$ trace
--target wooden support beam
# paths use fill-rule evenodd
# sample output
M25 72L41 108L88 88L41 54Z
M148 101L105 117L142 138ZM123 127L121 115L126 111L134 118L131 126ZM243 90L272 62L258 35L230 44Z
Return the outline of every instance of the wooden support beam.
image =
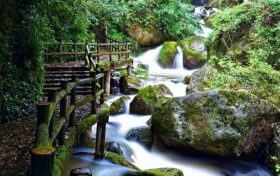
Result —
M55 115L55 113L53 113L51 119L50 118L49 129L49 138L52 138L53 131L54 127ZM53 104L56 100L56 90L54 89L50 90L49 89L48 96L48 102L53 102Z
M66 118L67 114L67 94L61 99L60 104L60 118ZM61 129L57 137L58 141L59 146L60 145L64 145L65 141L66 124L66 122ZM62 81L61 84L61 90L67 90L67 81Z
M98 119L97 126L96 136L95 159L103 159L104 157L105 144L106 126L107 121L108 123L109 117L109 111L105 110L104 112L100 112L98 115Z
M111 69L110 69L106 71L105 70L104 76L105 74L104 78L105 76L105 84L104 88L105 94L106 97L110 96L110 86L111 82L110 84L111 80Z
M90 77L94 79L93 80L91 84L92 90L91 89L92 95L94 97L91 103L91 114L96 114L96 91L97 93L96 84L96 72L90 72Z
M72 112L69 117L69 127L74 127L75 123L75 111L76 95L76 87L75 87L71 90L70 105L73 105L74 107L73 111ZM76 82L77 78L74 74L72 77L71 83L72 82Z

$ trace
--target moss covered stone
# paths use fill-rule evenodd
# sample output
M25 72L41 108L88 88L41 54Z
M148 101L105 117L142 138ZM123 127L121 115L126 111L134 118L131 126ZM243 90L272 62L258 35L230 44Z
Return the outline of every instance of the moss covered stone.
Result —
M207 57L206 56L207 54L206 49L204 45L205 38L197 36L190 36L192 37L188 37L180 41L180 45L182 48L183 49L184 67L188 69L193 69L198 68L204 65L206 62Z
M131 76L122 76L120 79L120 92L126 95L138 93L137 92L143 87L142 82L140 79L133 75L129 75Z
M263 143L269 142L273 134L261 130L257 132L258 138L255 138L254 130L262 126L259 122L264 119L266 123L270 124L279 121L280 111L275 106L268 102L260 99L250 93L243 91L215 90L209 90L211 91L197 92L184 97L178 98L171 98L156 108L153 114L152 121L155 132L162 142L168 146L185 150L195 150L211 154L225 156L238 156L243 153L250 154L254 154L259 150Z
M125 159L126 158L116 153L107 151L106 153L105 151L105 159L106 159L115 164L130 168L135 170L139 170L139 168L138 168L134 165L130 163L130 162Z
M160 85L152 86L148 86L140 90L137 95L132 101L130 104L130 113L145 115L152 114L153 111L155 107L162 99L164 97L167 95L169 95L171 96L172 94L168 88L165 85L161 84Z
M181 170L174 168L159 168L157 169L151 169L142 171L134 172L129 172L124 174L124 176L184 176L183 172Z
M124 113L125 113L127 108L126 106L126 102L125 101L130 97L125 96L123 97L122 97L113 102L110 107L110 114L113 115Z
M131 27L126 30L128 30L128 34L134 39L135 39L140 46L153 46L161 44L164 40L165 38L164 33L155 29L151 30L150 28L149 30L144 28L144 27L137 25L132 25Z
M162 67L167 68L172 68L172 65L174 60L177 53L177 42L171 41L170 42L166 42L164 43L160 52L159 61L159 63Z

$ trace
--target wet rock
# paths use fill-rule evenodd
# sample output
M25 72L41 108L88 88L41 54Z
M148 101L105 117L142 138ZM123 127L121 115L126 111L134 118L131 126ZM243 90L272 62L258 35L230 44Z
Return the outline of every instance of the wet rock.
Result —
M203 67L196 71L192 74L189 81L189 85L186 90L186 94L188 94L193 93L198 91L202 91L204 87L204 84L208 79L207 75L213 70L210 67L206 66Z
M127 162L126 158L116 153L107 151L106 153L105 151L105 159L115 164L123 166L129 168L136 170L139 170L139 168L138 168L134 165L128 161Z
M130 171L124 174L124 176L165 176L163 175L168 176L184 176L183 172L181 170L174 168L160 168L158 169L152 169L141 171Z
M171 92L165 85L161 84L159 85L153 86L149 86L142 89L139 92L135 97L130 104L130 113L143 115L147 115L152 114L153 111L155 106L167 95L172 96L172 94Z
M205 38L197 36L191 36L193 37L188 37L180 41L180 46L181 46L183 50L184 66L185 68L190 69L195 69L203 66L206 62L207 57L207 53L204 43Z
M200 17L198 18L206 19L209 15L208 11L204 6L200 6L200 7L195 8L195 16Z
M110 82L110 92L111 94L115 94L119 93L119 78L117 77L111 77Z
M209 90L211 91L198 92L179 98L170 98L155 109L152 118L152 122L155 133L164 144L170 147L187 151L194 150L210 154L224 156L240 156L241 154L254 155L261 149L263 145L268 143L273 135L271 125L274 123L279 122L280 112L275 106L270 103L255 96L250 93L243 91L217 90Z
M126 137L127 139L132 141L136 141L140 143L146 147L149 148L152 146L153 142L153 130L152 132L151 127L145 126L141 127L138 127L133 129L129 131Z
M149 66L150 65L141 63L137 65L139 66L136 67L138 67L145 70L149 71Z
M177 53L177 42L171 41L169 42L165 42L162 47L160 53L159 60L159 64L164 68L172 68L173 63L176 55Z
M177 78L176 80L171 80L171 82L175 83L173 84L178 84L180 82Z
M120 79L120 84L119 82L120 86L119 85L120 89L120 92L127 95L130 94L134 94L138 92L143 86L141 82L141 80L134 76L122 76Z
M92 173L90 169L88 168L74 168L76 169L72 169L70 173L70 176L92 176Z
M186 75L183 81L183 83L187 85L191 83L190 82L191 76L187 75L187 77Z
M105 146L105 150L108 151L121 155L123 155L123 151L120 144L116 142L106 142Z
M131 26L128 30L128 34L134 39L135 39L140 46L153 46L161 44L164 41L165 37L163 32L156 30L150 30L146 29L143 27L136 25L129 25Z
M125 102L129 97L124 96L116 100L111 104L110 109L110 114L113 115L125 113L127 108L126 106L126 102Z

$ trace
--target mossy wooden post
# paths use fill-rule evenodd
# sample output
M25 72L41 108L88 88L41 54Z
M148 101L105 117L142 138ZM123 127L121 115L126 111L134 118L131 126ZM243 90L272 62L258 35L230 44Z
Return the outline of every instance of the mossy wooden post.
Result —
M70 105L74 106L74 108L71 114L70 113L69 122L69 127L73 127L75 124L75 111L76 95L76 86L71 90ZM74 75L73 74L71 82L75 83L77 79L78 78Z
M111 69L108 70L104 72L105 82L104 90L106 97L109 97L110 93L110 88L111 74Z
M67 114L67 95L64 95L66 96L62 98L60 102L60 118L66 118ZM64 145L65 141L66 124L66 122L61 128L60 132L59 132L57 137L58 141L59 146L60 145ZM61 84L61 90L65 90L66 92L67 88L67 81L62 81Z
M100 48L98 43L96 44L97 52L97 60L98 64L100 60L100 54L99 56L100 52Z
M48 145L49 143L49 136L48 127L49 117L50 103L46 102L45 103L37 104L37 127L35 141L35 147L43 146L44 145ZM42 130L44 131L41 131Z
M106 111L102 112L101 111L98 115L97 129L96 134L96 144L95 159L103 159L104 157L105 138L106 130L106 123L108 122L109 118L109 113Z
M31 176L52 176L53 174L54 165L55 155L55 149L52 147L46 146L44 147L39 147L32 150L31 155Z
M131 72L131 65L128 65L127 68L127 76L130 76Z
M100 96L100 104L104 104L105 98L104 94L105 96L105 72L103 68L101 69L101 73L103 73L103 76L100 80L100 85L102 90L103 88L103 92ZM110 84L109 86L109 93L110 91Z
M126 57L126 61L129 57L129 45L130 44L126 43L126 52L127 50Z
M56 90L54 89L52 89L48 91L48 102L53 102L53 104L56 100ZM53 115L50 120L49 129L49 138L52 138L54 126L55 117L55 113L53 113Z
M96 91L97 93L96 84L96 72L90 72L90 76L93 80L91 84L91 93L94 98L94 99L91 103L91 114L96 114Z
M110 53L109 56L109 60L111 63L112 59L112 43L110 43L109 48Z
M120 60L120 54L119 53L120 49L120 45L118 45L117 48L118 56L118 60Z

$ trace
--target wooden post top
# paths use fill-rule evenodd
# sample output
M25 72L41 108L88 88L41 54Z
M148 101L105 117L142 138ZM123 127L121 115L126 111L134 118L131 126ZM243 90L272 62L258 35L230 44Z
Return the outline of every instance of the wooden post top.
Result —
M46 147L38 147L33 149L32 152L33 154L42 155L47 155L51 154L56 151L56 149L52 147L48 146L44 146Z

